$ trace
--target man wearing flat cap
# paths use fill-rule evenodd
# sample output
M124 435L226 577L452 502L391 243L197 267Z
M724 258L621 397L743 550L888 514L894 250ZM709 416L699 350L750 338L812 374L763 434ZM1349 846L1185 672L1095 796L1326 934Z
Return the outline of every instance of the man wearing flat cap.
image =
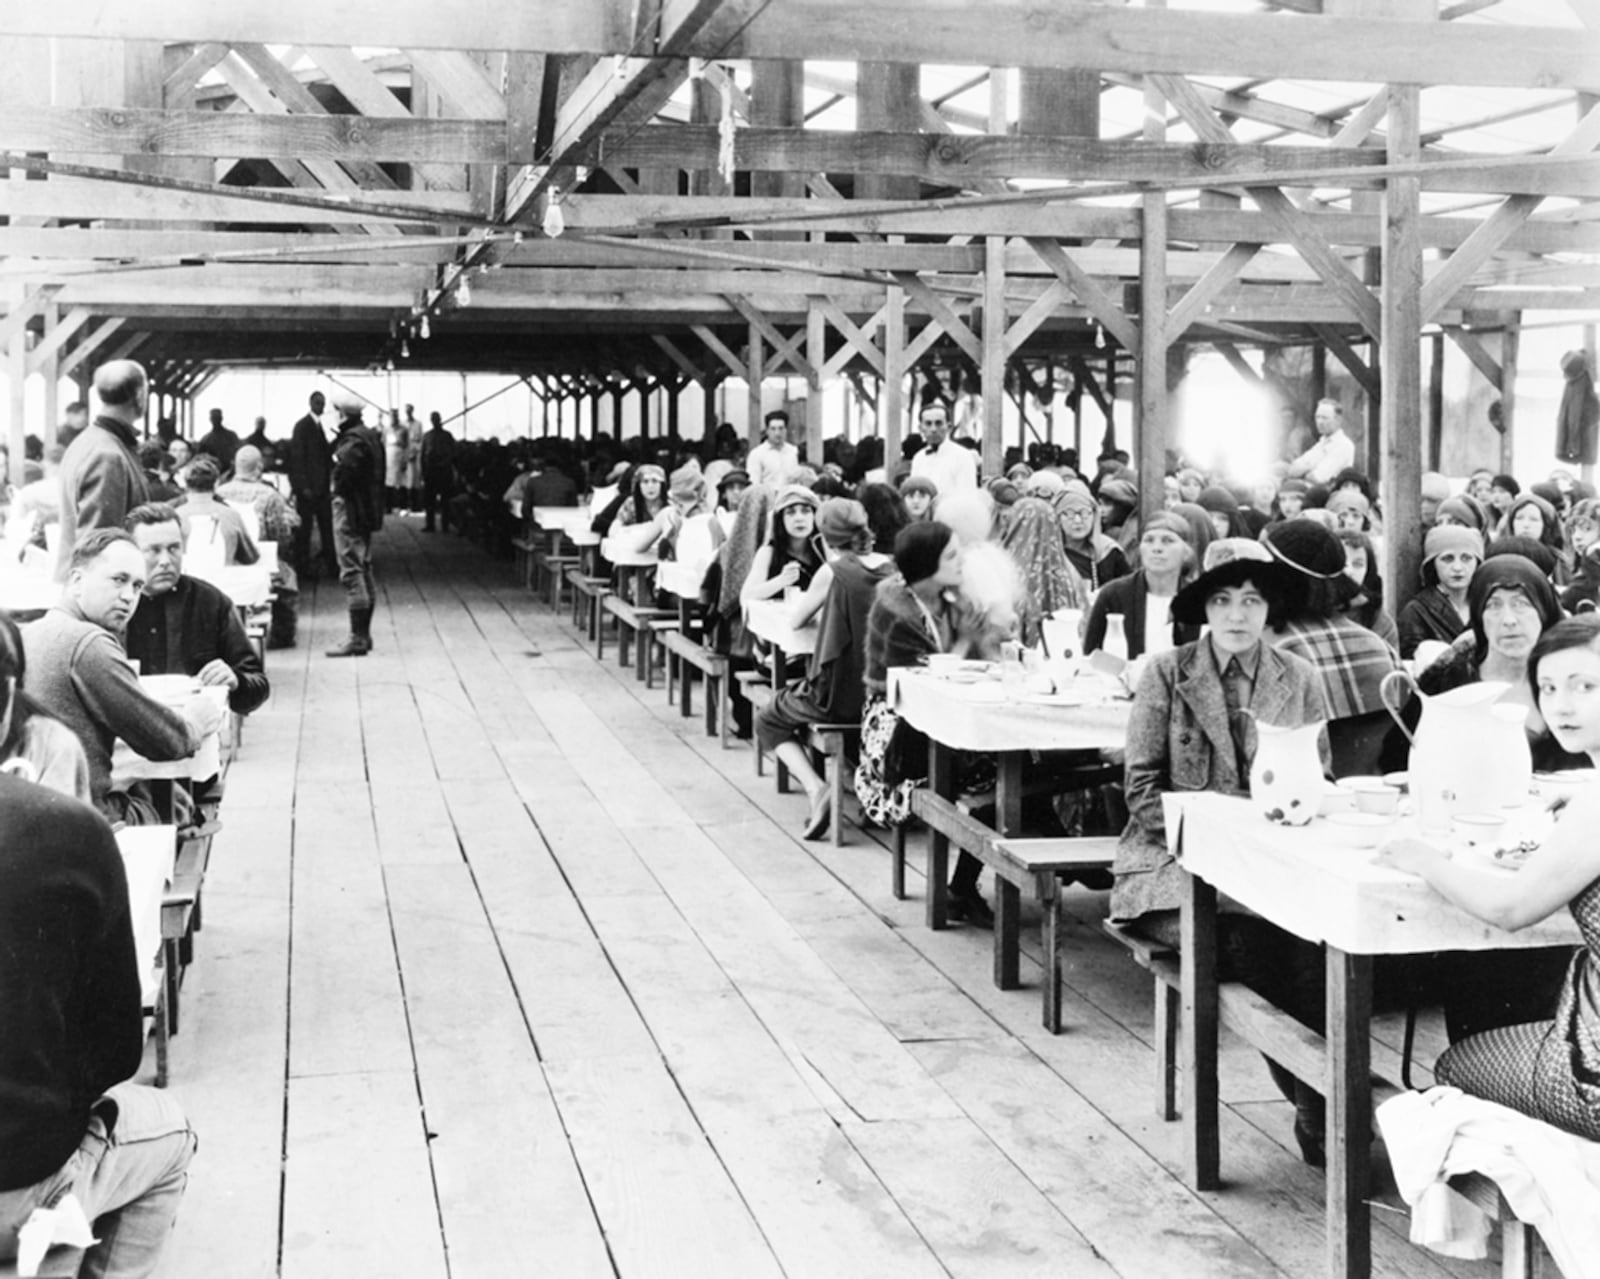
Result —
M384 446L376 431L362 424L363 400L351 392L340 390L334 395L334 407L339 416L338 432L333 445L332 498L335 548L349 616L350 634L343 644L326 652L329 657L361 657L372 651L371 624L375 601L375 584L371 564L371 537L381 529L384 509Z

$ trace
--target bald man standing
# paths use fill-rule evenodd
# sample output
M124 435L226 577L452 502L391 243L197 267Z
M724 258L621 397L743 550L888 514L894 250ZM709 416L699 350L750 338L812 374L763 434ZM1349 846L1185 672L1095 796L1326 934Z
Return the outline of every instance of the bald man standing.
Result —
M56 579L65 580L75 543L82 533L99 528L121 528L128 512L151 500L148 479L138 457L139 427L145 415L148 397L148 383L144 367L132 360L115 360L99 367L95 376L95 390L102 412L72 441L62 460L59 476L61 496L61 532L56 565Z

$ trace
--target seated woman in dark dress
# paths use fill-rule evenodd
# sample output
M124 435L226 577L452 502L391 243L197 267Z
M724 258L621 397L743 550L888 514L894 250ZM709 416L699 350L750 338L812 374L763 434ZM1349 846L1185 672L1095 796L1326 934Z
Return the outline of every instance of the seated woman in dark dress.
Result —
M1466 596L1473 576L1485 556L1482 536L1462 526L1440 524L1429 530L1425 538L1421 577L1423 589L1403 607L1397 619L1400 657L1408 662L1416 656L1418 645L1426 641L1453 643L1471 625Z
M1287 591L1284 568L1258 542L1226 538L1208 547L1204 573L1179 591L1173 602L1173 620L1187 626L1210 625L1209 635L1152 657L1139 683L1127 733L1125 789L1129 818L1114 859L1110 917L1135 933L1176 948L1181 871L1168 846L1162 795L1174 791L1245 792L1256 747L1256 721L1291 728L1325 719L1320 680L1308 662L1262 641L1270 619L1276 617ZM1243 981L1315 1030L1324 1026L1319 950L1251 914L1227 913L1219 921L1219 964L1227 979ZM1320 1162L1323 1126L1322 1098L1309 1086L1275 1071L1297 1108L1296 1133L1308 1162Z

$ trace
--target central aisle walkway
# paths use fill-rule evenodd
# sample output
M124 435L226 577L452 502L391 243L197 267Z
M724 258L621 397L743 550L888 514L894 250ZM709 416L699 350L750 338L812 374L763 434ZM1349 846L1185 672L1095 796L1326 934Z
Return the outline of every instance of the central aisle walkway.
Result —
M224 809L172 1078L202 1137L169 1275L181 1279L502 1277L1023 1276L1318 1276L1322 1270L1322 1179L1289 1155L1289 1115L1251 1054L1225 1046L1224 1148L1229 1190L1195 1196L1175 1178L1181 1131L1153 1118L1146 978L1098 938L1102 896L1076 896L1063 1036L1040 1030L1036 965L1025 964L1025 991L991 987L988 933L924 930L919 881L905 904L891 900L887 852L855 831L842 851L797 841L803 802L754 777L749 750L725 751L609 661L601 667L570 630L474 547L394 519L378 553L382 595L371 658L331 662L320 655L344 630L336 589L306 599L299 649L269 655L275 698L249 722ZM1376 1271L1388 1277L1488 1273L1441 1262L1403 1243L1404 1222L1379 1213Z

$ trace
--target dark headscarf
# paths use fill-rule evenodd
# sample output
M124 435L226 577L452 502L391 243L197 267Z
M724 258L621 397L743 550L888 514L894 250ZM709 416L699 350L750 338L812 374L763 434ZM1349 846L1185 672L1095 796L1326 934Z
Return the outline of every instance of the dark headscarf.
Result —
M1468 589L1471 630L1474 638L1473 661L1480 666L1487 656L1488 644L1483 625L1484 608L1491 594L1498 589L1517 589L1535 606L1545 631L1562 619L1563 615L1558 598L1548 577L1529 559L1517 554L1498 554L1487 558L1476 572Z
M1205 559L1206 550L1216 538L1215 529L1207 511L1196 503L1178 502L1167 513L1181 517L1189 527L1189 532L1184 537L1194 552L1194 571L1198 572Z

